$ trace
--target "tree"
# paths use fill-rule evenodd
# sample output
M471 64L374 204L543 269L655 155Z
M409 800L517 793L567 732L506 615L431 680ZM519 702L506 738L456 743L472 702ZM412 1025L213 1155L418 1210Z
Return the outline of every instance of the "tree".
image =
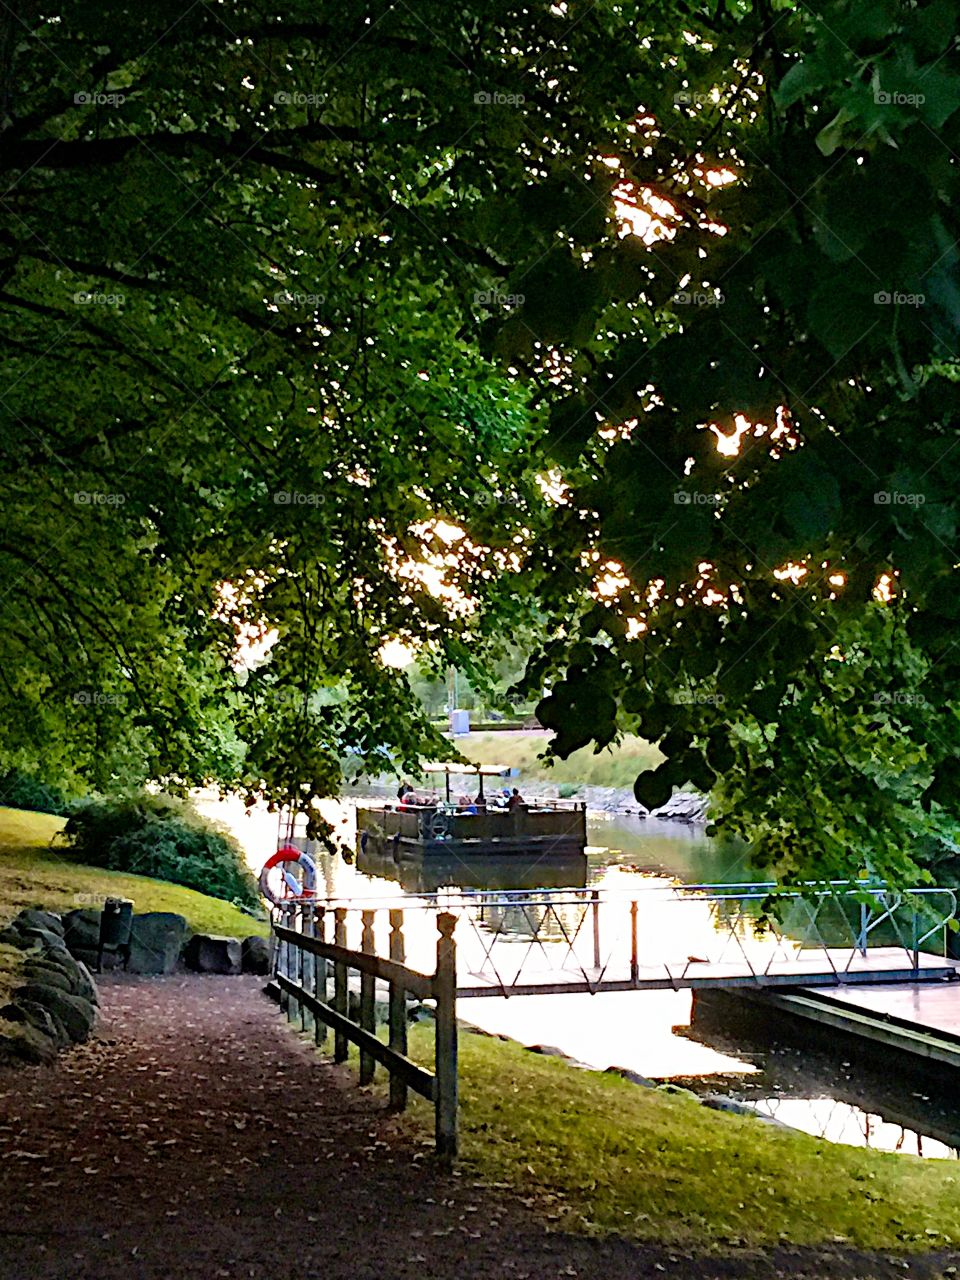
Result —
M90 705L69 701L74 689L122 690L147 771L184 782L208 773L283 800L333 791L344 749L377 766L388 751L401 767L445 749L382 654L384 640L405 639L468 671L483 641L498 648L533 617L550 637L526 672L561 754L632 728L661 744L667 762L638 781L638 797L653 804L683 780L714 791L718 826L752 837L785 877L850 870L865 856L880 874L911 875L910 840L949 836L955 792L955 471L958 80L955 0L681 3L393 5L373 0L362 10L319 1L266 18L252 7L135 12L92 3L4 11L0 336L4 357L4 569L12 581L0 622L16 676L0 716L0 756L20 749L25 700L43 722L24 736L60 758L83 738L87 774L98 756ZM231 665L236 631L245 628L277 635L268 663L243 674ZM213 713L226 717L219 758L211 760L204 728Z
M604 301L582 376L553 406L549 451L563 469L570 493L540 545L540 579L529 588L548 601L558 639L531 667L531 688L552 671L563 675L540 709L561 754L631 728L659 743L668 760L637 780L637 797L655 806L683 781L713 792L716 827L755 841L759 856L786 879L854 874L864 864L901 882L917 874L931 844L955 839L958 795L957 472L957 152L960 148L960 70L955 43L957 4L743 4L686 12L683 53L663 45L662 75L644 86L645 114L623 169L668 202L665 237L595 255L583 271Z
M8 660L0 726L0 756L60 772L67 756L80 776L101 785L108 755L135 758L134 770L182 786L206 776L295 803L336 789L342 753L409 768L418 756L448 750L380 653L390 638L423 643L467 669L475 637L500 634L513 608L495 575L514 564L538 494L528 477L527 387L479 347L481 322L517 308L500 288L511 261L541 257L569 223L604 227L609 182L594 149L634 97L604 53L611 36L628 32L614 5L571 18L554 9L491 3L462 12L444 4L348 6L300 1L267 18L253 5L169 10L88 3L7 6L0 18L4 112L0 225L0 342L3 354L2 628ZM237 634L275 635L269 663L238 673L233 654ZM470 533L452 554L439 518ZM224 718L224 750L207 748L216 717Z

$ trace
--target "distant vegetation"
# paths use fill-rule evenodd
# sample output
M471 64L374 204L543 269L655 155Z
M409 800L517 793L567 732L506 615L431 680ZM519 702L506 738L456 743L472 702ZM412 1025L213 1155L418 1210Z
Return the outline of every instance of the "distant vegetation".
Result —
M465 735L454 740L458 750L471 761L485 764L498 763L519 769L521 782L544 782L569 786L578 784L622 788L631 788L639 772L657 765L663 757L657 747L637 737L626 736L620 745L606 749L597 754L587 747L575 752L566 759L548 767L537 758L548 746L549 736L541 733L505 732L484 732Z
M240 846L224 828L199 814L190 803L170 796L144 793L118 798L95 798L77 803L63 828L71 859L116 871L127 871L179 884L253 910L260 904L256 883L245 864Z

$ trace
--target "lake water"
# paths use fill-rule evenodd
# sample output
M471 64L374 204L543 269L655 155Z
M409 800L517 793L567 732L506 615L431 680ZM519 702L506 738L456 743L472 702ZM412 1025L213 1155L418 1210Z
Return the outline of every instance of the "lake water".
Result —
M948 1135L953 1126L949 1116L927 1124L926 1107L915 1099L894 1119L886 1117L868 1099L841 1100L834 1095L838 1078L832 1066L806 1066L799 1079L775 1072L776 1059L758 1066L757 1055L701 1042L689 1036L692 1002L690 990L534 996L460 1000L460 1018L492 1033L506 1035L526 1045L550 1046L591 1068L621 1067L655 1079L699 1078L704 1087L739 1098L783 1123L832 1140L944 1158L957 1155ZM708 839L699 828L647 819L597 815L590 819L588 884L633 893L643 902L645 889L674 883L733 884L759 878L743 850ZM200 806L226 824L237 836L255 873L278 845L278 818L259 808L247 813L238 800L207 801ZM319 896L403 900L409 896L396 879L365 874L353 862L326 853L318 859ZM682 915L682 939L655 901L641 908L640 934L655 948L668 929L672 940L693 955L716 938L706 911ZM350 801L328 806L326 815L348 848L354 847L355 807ZM417 964L413 952L430 948L432 936L411 937L408 925L408 961Z

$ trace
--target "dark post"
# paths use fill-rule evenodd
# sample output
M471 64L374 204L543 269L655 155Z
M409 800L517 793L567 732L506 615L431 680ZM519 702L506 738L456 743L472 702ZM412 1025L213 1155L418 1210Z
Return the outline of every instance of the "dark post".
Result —
M376 1030L375 1011L375 975L361 971L360 1026L373 1034ZM362 925L361 951L369 956L375 954L375 947L373 927L374 923L374 911L364 909L361 913ZM375 1075L375 1059L369 1054L361 1052L360 1059L360 1085L372 1083Z
M326 1004L328 996L327 961L324 957L314 956L315 971L314 993L318 999ZM315 936L322 941L326 941L326 920L323 905L315 908ZM327 1027L322 1018L316 1017L314 1021L315 1025L315 1044L319 1047L326 1042Z
M456 1008L456 947L454 936L456 918L451 912L438 915L437 968L434 983L434 992L436 1001L435 1056L436 1084L435 1119L436 1150L443 1161L451 1162L457 1153L458 1087L458 1054Z
M281 971L285 977L292 978L292 964L293 948L291 942L287 941L282 944L281 963ZM291 903L285 903L282 908L281 920L285 928L293 929L293 908ZM286 992L281 995L281 1006L287 1014L288 1020L292 1020L290 1012L293 1001L291 996Z
M335 962L334 975L334 1009L346 1018L348 1010L347 979L347 969L345 963L338 958ZM334 913L335 924L334 941L337 946L346 947L346 908L335 908ZM348 1039L341 1031L337 1030L334 1038L335 1044L334 1057L337 1062L344 1062L348 1056Z
M289 974L291 981L299 985L302 983L302 949L295 943L291 944ZM296 932L302 931L301 909L298 904L291 904L290 915L290 927ZM301 1004L295 997L291 997L288 1008L288 1019L290 1023L300 1022Z
M408 1049L407 1038L406 993L402 985L393 981L390 985L389 1004L389 1048L405 1057ZM405 963L405 947L403 935L403 910L391 909L389 913L390 929L389 958L400 965ZM407 1086L399 1075L390 1073L390 1104L392 1109L400 1111L405 1109L407 1101Z
M311 951L302 951L302 964L303 976L301 981L305 991L312 995L316 996L316 973L317 957ZM302 931L305 936L313 939L316 935L315 913L316 909L312 901L302 905ZM301 1031L306 1032L313 1030L314 1015L305 1002L301 1009Z
M630 905L631 929L631 960L630 971L631 981L634 985L638 985L639 977L638 952L638 904L635 899Z
M594 889L592 893L594 967L599 970L601 964L600 933L600 921L599 917L600 899L599 889Z

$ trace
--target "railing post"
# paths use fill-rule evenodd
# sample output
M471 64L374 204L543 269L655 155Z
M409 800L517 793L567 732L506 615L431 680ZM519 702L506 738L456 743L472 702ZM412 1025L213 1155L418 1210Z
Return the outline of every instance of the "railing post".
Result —
M919 936L919 920L917 911L915 909L912 914L913 960L914 971L919 973L920 965Z
M406 1057L408 1048L407 1037L406 994L402 985L393 981L390 985L389 1004L389 1046L391 1050ZM405 964L405 947L403 933L403 910L391 909L389 913L390 928L389 947L389 958L400 965ZM407 1084L398 1074L390 1073L390 1107L400 1112L405 1109L407 1101Z
M456 916L445 912L438 915L437 967L434 982L434 993L436 1002L435 1047L436 1092L435 1107L435 1133L437 1154L444 1162L451 1162L457 1153L458 1091L458 1054L456 1008L456 947L454 936Z
M375 1012L375 975L361 971L360 1024L362 1028L374 1034L376 1029ZM364 909L361 913L362 925L361 952L372 956L375 952L374 931L374 911ZM361 1051L360 1060L360 1085L370 1084L374 1079L376 1063L372 1056Z
M302 950L293 942L290 946L288 969L288 976L291 981L299 984L302 980ZM288 1022L293 1023L299 1021L301 1006L295 998L291 996L287 1010ZM293 930L297 930L299 909L296 904L291 903L289 908L290 914L290 922L289 927Z
M593 944L594 968L599 969L601 965L600 930L599 907L600 909L600 896L599 889L594 889L592 895L593 929Z
M316 996L316 972L317 958L315 954L305 950L302 954L302 985L307 993ZM311 901L302 905L302 931L305 937L316 938L315 907ZM306 1032L313 1030L315 1018L311 1009L304 1003L301 1008L301 1031Z
M334 968L334 1009L345 1018L348 1012L347 971L345 963L337 959ZM335 945L346 948L346 908L335 908L334 913L335 926L334 933ZM343 1032L336 1030L334 1038L334 1057L336 1062L344 1062L348 1056L348 1041Z
M279 976L287 976L289 949L289 944L281 939L276 944L276 971ZM280 927L289 927L289 914L287 904L282 904L277 909L277 919ZM286 1012L289 1002L289 995L281 988L279 994L279 1004L282 1012Z
M638 946L638 902L634 899L630 905L631 929L631 953L630 972L631 982L636 986L639 981Z
M328 995L327 961L324 957L314 956L314 996L326 1004ZM324 906L316 906L315 911L314 935L322 941L326 941L326 924ZM322 1018L314 1017L315 1045L320 1048L326 1041L327 1027Z

